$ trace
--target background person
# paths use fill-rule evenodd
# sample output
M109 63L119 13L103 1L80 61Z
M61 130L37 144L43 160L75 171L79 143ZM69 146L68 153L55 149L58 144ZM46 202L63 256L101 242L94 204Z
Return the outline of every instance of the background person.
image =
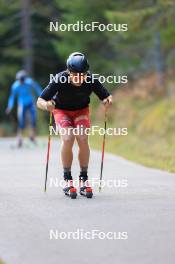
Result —
M8 114L12 111L16 97L17 99L17 106L18 126L18 130L17 134L18 140L18 147L21 147L23 142L22 137L22 133L26 126L26 114L29 113L30 115L31 128L30 140L35 143L36 125L36 111L35 100L33 94L33 90L37 96L39 96L41 92L41 88L39 84L32 79L28 77L26 71L22 70L16 73L16 80L12 85L7 107L6 112Z

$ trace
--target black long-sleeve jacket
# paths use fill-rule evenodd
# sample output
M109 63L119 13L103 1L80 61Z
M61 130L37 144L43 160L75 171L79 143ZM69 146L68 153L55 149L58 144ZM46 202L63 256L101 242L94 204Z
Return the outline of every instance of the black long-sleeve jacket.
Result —
M88 106L90 102L90 96L93 91L96 95L97 95L100 100L107 98L110 94L97 79L92 79L92 74L88 73L88 82L83 82L83 84L82 85L78 87L73 85L69 80L69 74L66 70L62 72L58 73L56 81L52 81L42 92L40 96L43 99L47 101L52 99L55 101L57 109L61 109L68 110L72 111L82 109Z

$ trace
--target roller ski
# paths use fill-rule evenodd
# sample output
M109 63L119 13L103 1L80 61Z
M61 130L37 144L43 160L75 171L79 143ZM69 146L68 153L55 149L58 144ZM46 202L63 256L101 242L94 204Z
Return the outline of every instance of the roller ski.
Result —
M63 191L65 195L70 197L72 199L76 199L77 195L77 191L76 188L72 186L67 186L69 187L65 187L63 190Z
M92 188L89 186L87 173L82 174L84 173L82 173L79 177L79 189L80 195L81 195L88 198L92 198L93 194Z
M77 195L77 191L75 187L73 186L73 182L71 174L64 174L64 180L66 181L66 185L63 189L64 194L72 199L76 199Z

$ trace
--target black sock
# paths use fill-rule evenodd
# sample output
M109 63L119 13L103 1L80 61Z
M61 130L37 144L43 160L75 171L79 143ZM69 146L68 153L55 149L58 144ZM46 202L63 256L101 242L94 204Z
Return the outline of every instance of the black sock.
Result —
M81 179L84 183L88 178L87 174L88 168L88 167L81 167L80 174L80 181Z
M82 173L86 173L87 175L88 167L81 167L80 174Z
M71 168L64 168L64 179L65 181L72 180L71 172Z

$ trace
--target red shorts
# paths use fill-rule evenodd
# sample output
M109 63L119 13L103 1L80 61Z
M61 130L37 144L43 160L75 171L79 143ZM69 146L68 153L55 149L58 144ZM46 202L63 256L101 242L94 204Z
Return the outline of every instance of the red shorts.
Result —
M53 110L53 113L56 125L58 125L62 128L69 127L74 127L81 126L81 125L87 128L90 128L90 122L89 111L89 107L87 107L82 109L73 111L57 109Z

